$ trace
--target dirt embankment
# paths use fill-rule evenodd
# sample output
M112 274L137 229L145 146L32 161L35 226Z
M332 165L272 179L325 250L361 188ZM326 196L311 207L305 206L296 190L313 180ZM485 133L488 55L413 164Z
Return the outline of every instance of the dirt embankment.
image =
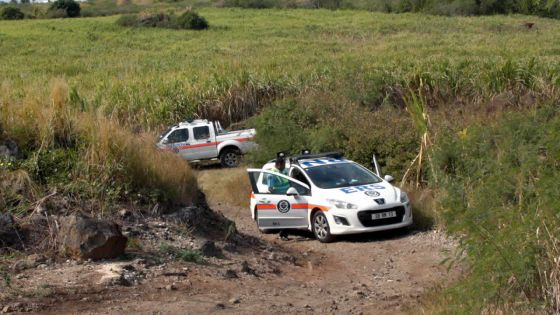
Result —
M226 239L219 235L204 237L186 230L176 220L152 218L123 221L123 231L134 240L127 259L97 262L55 261L32 256L32 267L14 272L9 289L1 294L1 310L8 312L29 312L51 314L71 313L80 314L196 314L219 313L254 314L315 313L344 314L392 314L405 312L426 290L457 278L461 271L456 267L447 272L447 266L440 264L448 252L454 250L455 244L444 235L433 231L387 232L345 237L333 244L323 244L313 239L311 234L305 233L290 236L290 241L280 241L275 234L260 234L246 209L210 202L211 207L234 222L240 234ZM182 261L180 256L161 249L163 244L176 248L199 248L204 255L202 264Z

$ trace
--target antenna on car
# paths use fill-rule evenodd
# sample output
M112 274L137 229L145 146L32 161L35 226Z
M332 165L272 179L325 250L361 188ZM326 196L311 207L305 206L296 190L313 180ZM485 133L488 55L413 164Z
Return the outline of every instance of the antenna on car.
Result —
M372 156L372 166L375 170L376 174L380 177L381 177L379 164L378 163L376 157L376 156L374 153Z

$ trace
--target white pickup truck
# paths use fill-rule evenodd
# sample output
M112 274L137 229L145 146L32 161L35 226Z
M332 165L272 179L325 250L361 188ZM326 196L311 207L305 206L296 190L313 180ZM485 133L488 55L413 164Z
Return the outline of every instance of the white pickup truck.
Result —
M171 127L160 136L157 145L159 149L173 151L185 159L194 162L199 162L203 160L219 160L224 167L235 167L239 165L241 156L249 151L256 146L253 139L256 134L255 129L250 129L234 131L227 131L222 128L220 122L204 120L193 120L180 123Z

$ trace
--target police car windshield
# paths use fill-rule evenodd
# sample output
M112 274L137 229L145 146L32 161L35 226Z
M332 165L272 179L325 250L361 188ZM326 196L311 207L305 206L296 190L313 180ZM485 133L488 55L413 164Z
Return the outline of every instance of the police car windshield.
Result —
M318 187L324 189L338 188L371 184L378 183L382 181L379 177L369 171L365 168L355 163L341 163L337 164L331 164L312 167L306 169L306 172L314 184Z

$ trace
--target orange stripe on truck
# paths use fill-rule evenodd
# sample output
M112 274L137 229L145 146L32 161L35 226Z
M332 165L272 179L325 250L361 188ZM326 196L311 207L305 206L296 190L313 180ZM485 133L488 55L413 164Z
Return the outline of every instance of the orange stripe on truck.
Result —
M204 143L191 145L177 146L178 147L164 148L163 150L183 149L188 149L201 147L210 146L215 146L220 144L223 142L212 142L208 143ZM251 141L254 138L242 138L240 139L232 139L239 142Z

